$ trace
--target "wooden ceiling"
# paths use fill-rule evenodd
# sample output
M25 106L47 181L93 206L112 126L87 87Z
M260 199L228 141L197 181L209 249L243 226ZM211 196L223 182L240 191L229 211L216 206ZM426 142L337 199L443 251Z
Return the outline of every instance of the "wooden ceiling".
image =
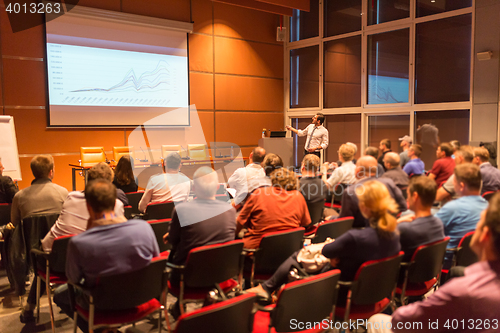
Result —
M235 5L243 7L272 13L282 15L289 16L293 16L293 9L296 9L309 12L310 8L310 0L212 0L212 1Z

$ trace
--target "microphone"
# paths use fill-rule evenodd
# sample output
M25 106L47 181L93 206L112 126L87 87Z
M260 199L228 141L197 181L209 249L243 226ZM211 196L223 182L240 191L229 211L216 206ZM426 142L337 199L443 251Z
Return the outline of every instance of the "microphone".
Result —
M140 160L142 159L138 160L141 162L146 162L150 161L148 160L145 152L141 146L140 147L140 148L144 155L144 159Z
M101 148L101 151L104 153L105 157L105 163L110 164L110 163L109 159L108 159L106 154L103 148Z
M185 150L186 154L186 157L181 157L181 159L185 160L189 160L190 158L188 154L188 152L187 148L184 148L181 144L180 147Z

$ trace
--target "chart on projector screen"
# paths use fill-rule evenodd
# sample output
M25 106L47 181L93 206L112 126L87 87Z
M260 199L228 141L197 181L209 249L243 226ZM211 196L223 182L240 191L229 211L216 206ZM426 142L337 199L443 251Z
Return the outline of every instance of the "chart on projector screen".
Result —
M186 107L188 103L187 57L89 47L60 44L48 43L47 48L50 105L89 106L152 107Z

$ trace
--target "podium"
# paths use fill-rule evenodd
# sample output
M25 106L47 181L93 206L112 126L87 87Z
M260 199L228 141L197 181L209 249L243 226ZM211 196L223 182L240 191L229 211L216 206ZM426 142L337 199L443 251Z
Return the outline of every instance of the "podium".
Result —
M293 156L293 138L269 138L268 137L259 139L259 146L265 149L266 153L273 153L280 156L283 161L284 167L294 167Z

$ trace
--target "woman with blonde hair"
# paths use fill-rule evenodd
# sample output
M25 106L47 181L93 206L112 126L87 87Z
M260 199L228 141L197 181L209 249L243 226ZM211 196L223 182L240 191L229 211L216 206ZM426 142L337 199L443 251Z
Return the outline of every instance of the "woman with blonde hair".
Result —
M315 273L321 273L334 268L341 269L341 281L352 281L359 267L367 261L380 259L398 254L400 250L399 236L396 230L397 223L395 218L392 214L398 211L398 207L385 185L376 180L364 182L356 190L356 194L359 200L359 206L362 213L370 221L370 226L363 229L352 229L347 232L332 242L325 245L322 250L323 256L331 259L329 264L325 265L321 270ZM282 264L271 278L252 290L254 292L271 294L287 281L288 275L291 269L300 265L297 260L298 251ZM339 304L345 303L346 292L341 289L339 295Z

